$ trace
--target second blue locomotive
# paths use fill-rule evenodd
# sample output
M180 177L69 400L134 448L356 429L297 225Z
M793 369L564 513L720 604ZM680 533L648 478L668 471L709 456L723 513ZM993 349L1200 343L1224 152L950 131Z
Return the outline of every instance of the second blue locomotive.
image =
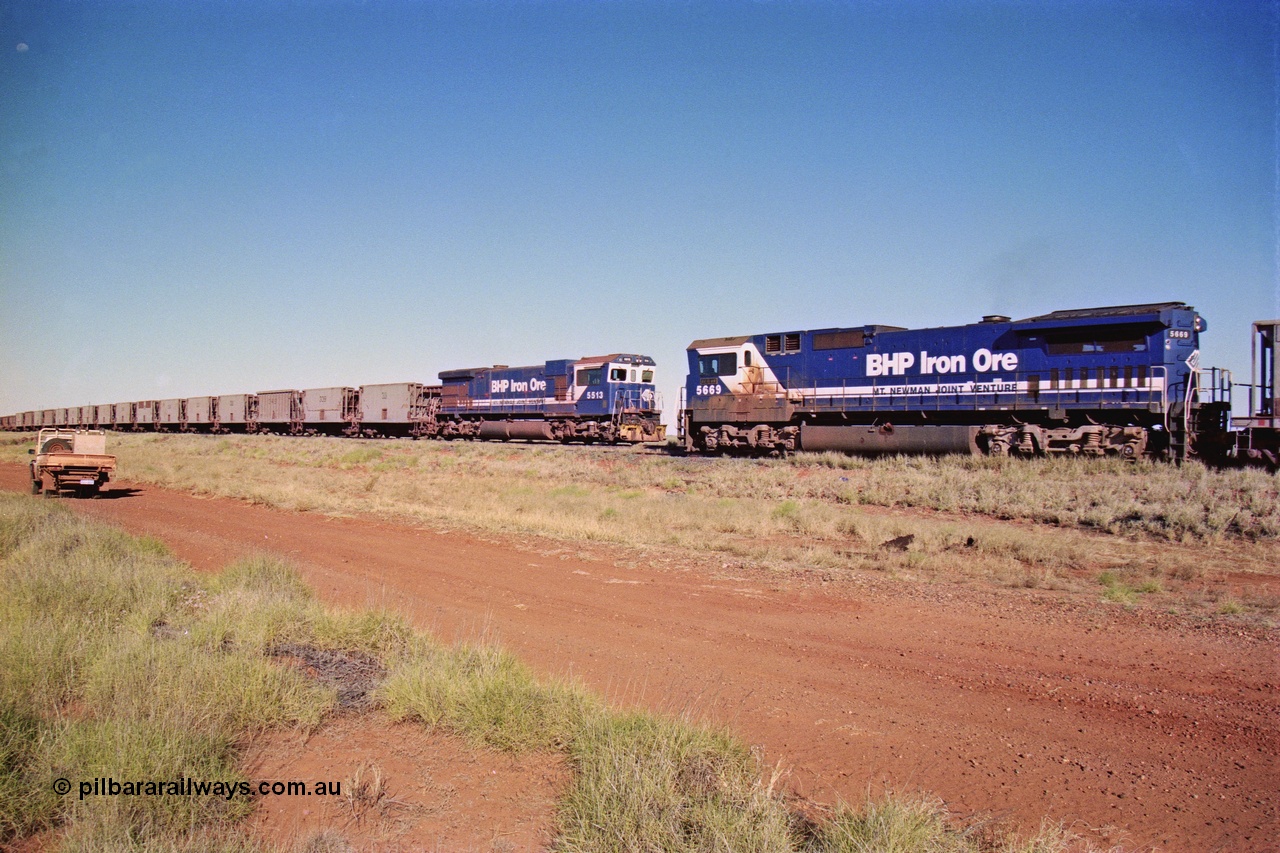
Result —
M554 360L538 366L516 367L499 366L440 372L442 384L438 409L430 435L447 438L516 439L618 443L658 442L665 437L665 427L660 423L661 407L655 388L655 361L649 356L619 353L575 360Z
M815 451L1021 454L1068 453L1122 456L1181 454L1195 425L1199 336L1207 327L1194 308L1178 302L1054 312L1017 321L998 315L970 325L916 330L880 325L784 332L694 341L688 348L689 373L679 424L685 447L692 451Z

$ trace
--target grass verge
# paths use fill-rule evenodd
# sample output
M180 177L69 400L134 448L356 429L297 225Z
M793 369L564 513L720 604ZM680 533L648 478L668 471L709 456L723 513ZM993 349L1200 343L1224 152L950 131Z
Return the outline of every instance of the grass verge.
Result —
M237 746L248 733L273 726L316 727L336 703L336 689L275 662L278 649L328 649L378 660L386 676L373 695L391 714L464 735L485 748L566 752L574 775L560 805L557 849L564 851L990 851L1011 849L1009 839L985 842L951 826L939 801L889 798L860 809L841 808L819 825L797 817L773 783L764 781L758 757L725 731L645 714L615 711L574 685L538 682L517 660L494 648L444 647L379 612L337 613L321 607L287 567L269 556L242 561L214 578L197 577L156 543L84 521L62 507L0 494L0 657L7 665L0 669L0 843L54 829L61 850L259 850L237 823L254 807L249 796L79 796L80 783L94 779L218 781L230 787L246 781L237 766ZM1061 851L1060 834L1040 832L1025 850ZM56 794L50 782L61 777L73 783L68 794Z
M1173 465L1062 458L1030 460L913 457L872 459L820 453L765 460L680 458L646 450L399 440L357 442L349 439L126 434L111 439L125 478L287 509L344 515L369 514L447 529L541 537L584 545L605 543L646 550L654 560L694 558L732 571L742 567L832 581L866 570L923 581L944 577L985 580L1003 586L1089 591L1098 572L1120 568L1135 586L1162 584L1161 605L1212 614L1194 595L1207 576L1219 571L1239 576L1273 574L1280 547L1280 478L1257 471L1212 471L1197 464ZM1267 618L1280 609L1280 597L1251 595L1246 588L1237 595L1246 614ZM28 437L0 437L0 459L21 460ZM930 511L902 513L900 506Z

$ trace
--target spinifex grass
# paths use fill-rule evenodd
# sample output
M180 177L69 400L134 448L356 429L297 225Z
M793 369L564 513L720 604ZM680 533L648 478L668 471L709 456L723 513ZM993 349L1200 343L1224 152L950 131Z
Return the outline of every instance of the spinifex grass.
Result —
M200 591L186 570L153 542L137 540L28 499L0 496L0 661L1 741L24 745L6 750L1 786L12 794L0 798L0 835L9 836L63 823L70 825L65 841L72 848L92 849L126 839L179 838L198 828L220 825L247 812L248 801L205 796L101 797L55 796L51 781L64 777L74 784L101 777L154 780L196 779L240 782L231 745L246 730L279 723L315 725L331 699L301 676L271 664L262 654L233 645L212 656L193 642L189 628L201 622ZM253 621L253 613L242 613L242 624Z
M26 498L0 495L0 661L0 827L0 842L58 826L63 850L248 851L259 849L236 822L253 807L249 799L202 796L78 796L79 783L92 779L243 781L234 746L247 732L270 726L315 727L334 702L333 692L270 658L274 649L304 647L353 650L383 661L388 672L377 699L394 714L470 737L481 748L566 751L574 776L561 803L559 849L567 851L837 851L869 849L971 851L1002 850L1006 842L979 843L949 825L941 808L930 805L923 827L914 801L889 800L862 810L838 809L831 823L815 824L794 818L773 784L764 784L756 756L724 730L613 710L575 686L537 681L523 665L495 648L442 647L385 613L334 613L318 605L290 569L268 556L241 561L215 578L197 577L158 544L81 520L65 509ZM869 848L851 843L863 825L874 825L874 839L892 839L894 846ZM1035 850L1063 850L1056 834L1041 832ZM59 796L49 784L60 777L72 781L71 793ZM908 816L885 825L886 809Z

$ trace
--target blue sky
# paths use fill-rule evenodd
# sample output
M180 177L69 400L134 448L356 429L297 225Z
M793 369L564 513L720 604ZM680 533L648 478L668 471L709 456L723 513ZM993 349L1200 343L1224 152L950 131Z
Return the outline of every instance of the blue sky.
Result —
M1023 316L1059 309L1174 299L1193 303L1209 321L1204 360L1248 375L1248 322L1278 316L1277 44L1280 8L1276 2L342 2L75 2L0 0L0 412L83 403L405 380L432 382L442 369L636 350L658 359L669 411L685 369L684 346L697 337L870 323L922 326L973 322L986 312Z

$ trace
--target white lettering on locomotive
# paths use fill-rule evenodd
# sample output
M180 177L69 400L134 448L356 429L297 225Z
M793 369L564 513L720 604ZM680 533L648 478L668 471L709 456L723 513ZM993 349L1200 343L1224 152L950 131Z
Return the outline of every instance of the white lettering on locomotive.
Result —
M502 379L491 380L490 389L492 394L522 393L545 391L547 387L546 380L535 377L525 381Z
M867 376L902 375L915 363L914 354L907 352L877 354L873 353L867 354Z
M866 357L866 375L870 377L896 375L904 375L916 362L915 355L909 352L868 353ZM974 352L971 362L974 372L1017 371L1019 361L1017 352L993 352L983 347ZM920 351L919 360L921 374L946 374L967 372L968 361L964 355L950 355L932 356L926 351Z
M966 373L966 359L964 355L940 356L930 356L927 351L921 351L921 373Z
M1018 364L1018 358L1016 353L1009 352L1003 353L994 353L984 348L980 348L974 353L973 364L975 372L990 372L999 370L1008 371L1016 371Z

